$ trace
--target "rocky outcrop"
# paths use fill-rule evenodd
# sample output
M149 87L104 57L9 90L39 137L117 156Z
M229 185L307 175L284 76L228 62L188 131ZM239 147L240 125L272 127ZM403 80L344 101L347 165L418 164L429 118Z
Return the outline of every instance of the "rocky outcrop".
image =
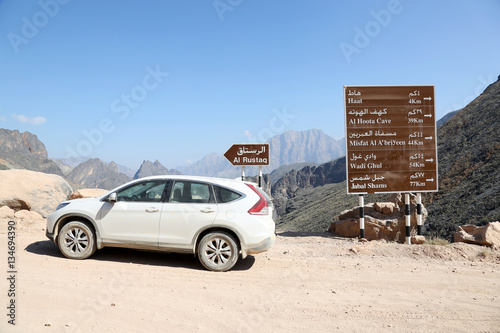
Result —
M317 166L307 166L299 170L293 170L272 185L271 192L276 211L281 216L287 212L287 203L290 198L294 197L297 191L309 187L316 187L334 183L339 183L345 180L346 176L345 167L345 158L338 158L340 159Z
M135 174L133 178L133 179L137 179L150 176L159 175L180 175L181 173L175 169L169 170L165 167L157 160L154 163L150 161L146 160L144 160L139 169Z
M491 246L500 246L500 222L496 221L497 222L491 222L484 226L467 225L459 226L457 231L454 235L454 242L463 242L473 244Z
M425 201L429 211L428 230L431 236L443 237L451 239L459 226L468 224L481 225L491 221L500 220L500 137L498 133L500 124L500 78L493 83L479 96L442 125L438 130L439 182L439 192L425 194Z
M395 194L390 197L389 202L373 203L364 206L365 218L365 238L369 240L379 240L394 241L402 243L406 240L406 228L405 205L401 194ZM332 222L329 231L341 237L358 237L360 233L359 224L359 207L342 212L335 221ZM416 234L417 219L416 204L416 197L412 195L410 207L410 222L412 234ZM427 210L422 206L422 223L427 217ZM415 242L420 241L415 238Z
M107 193L108 191L109 190L99 189L79 189L71 194L67 200L71 200L83 198L87 198L98 197Z
M54 211L59 203L66 200L73 191L70 185L61 177L56 175L26 170L0 170L0 198L0 206L6 206L15 211L28 210L37 212L44 217L47 217L50 213Z
M54 174L63 176L63 173L59 167L52 161L48 158L48 154L45 145L34 134L27 132L20 133L18 130L14 130L0 129L0 169L24 169Z
M93 159L90 159L76 166L67 176L69 180L86 188L98 188L110 190L131 180L131 178L120 172L115 162L107 164L97 158Z

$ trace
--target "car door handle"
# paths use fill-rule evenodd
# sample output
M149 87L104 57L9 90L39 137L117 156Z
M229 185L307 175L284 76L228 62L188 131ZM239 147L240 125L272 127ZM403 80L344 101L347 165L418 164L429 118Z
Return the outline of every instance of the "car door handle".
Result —
M214 211L213 209L209 208L206 208L199 210L204 213L213 213Z
M153 207L149 207L151 208L146 208L145 211L149 213L152 213L160 211L158 210L160 209Z

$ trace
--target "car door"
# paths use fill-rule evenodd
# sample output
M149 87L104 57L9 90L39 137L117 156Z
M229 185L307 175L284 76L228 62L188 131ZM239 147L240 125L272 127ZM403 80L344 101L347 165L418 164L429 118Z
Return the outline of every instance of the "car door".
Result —
M159 246L168 249L168 248L189 251L192 247L192 241L199 230L207 227L213 224L218 212L218 208L214 198L213 192L210 184L201 182L180 180L176 180L171 186L169 197L163 206L161 217L159 237Z
M106 245L124 246L138 248L158 248L158 238L159 226L163 203L162 200L166 184L166 180L148 180L131 185L116 192L117 196L117 201L113 203L106 202L103 206L99 215L103 242Z

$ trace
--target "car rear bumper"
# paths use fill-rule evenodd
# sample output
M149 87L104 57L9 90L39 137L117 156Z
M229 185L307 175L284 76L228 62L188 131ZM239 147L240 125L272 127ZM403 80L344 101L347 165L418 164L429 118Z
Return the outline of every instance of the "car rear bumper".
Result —
M274 245L276 238L276 234L271 234L273 235L265 239L261 242L256 244L247 244L247 246L245 250L246 254L247 255L260 253L268 250Z

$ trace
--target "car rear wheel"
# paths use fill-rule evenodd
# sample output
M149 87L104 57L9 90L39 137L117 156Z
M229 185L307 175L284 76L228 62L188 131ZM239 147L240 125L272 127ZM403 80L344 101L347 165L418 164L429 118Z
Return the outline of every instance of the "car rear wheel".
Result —
M58 246L63 255L71 259L85 259L91 256L96 251L96 243L93 228L84 222L78 221L73 221L64 225L59 232L58 241Z
M198 257L202 265L209 270L214 271L226 271L232 268L236 263L238 259L238 245L232 236L224 232L216 232L207 234L203 237L198 246Z

